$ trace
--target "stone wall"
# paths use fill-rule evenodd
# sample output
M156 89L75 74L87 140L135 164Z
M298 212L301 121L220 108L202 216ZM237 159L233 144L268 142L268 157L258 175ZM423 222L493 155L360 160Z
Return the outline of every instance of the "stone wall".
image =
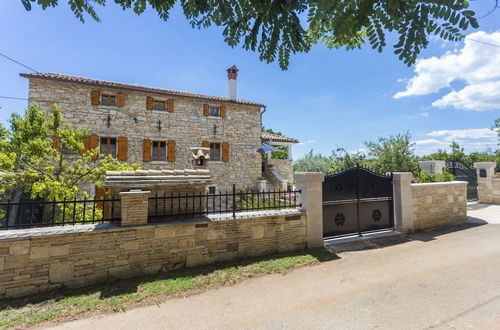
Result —
M285 179L288 181L288 184L292 185L294 181L293 176L293 161L290 159L268 159L267 162L268 165L272 165L272 168L278 171L283 177Z
M411 184L412 204L412 212L413 230L417 231L439 226L451 224L465 221L467 216L467 182L456 181L452 182L426 183Z
M92 225L8 231L0 232L0 298L21 296L51 290L60 287L78 287L90 285L116 278L126 278L167 271L174 268L194 266L229 260L278 252L302 249L306 247L306 215L296 210L281 210L238 214L240 218L234 219L222 215L208 219L195 219L188 221L157 225L150 225L130 227L114 227L110 225Z
M218 185L219 190L230 190L234 182L241 189L252 189L261 175L261 156L256 152L261 146L260 106L240 104L232 102L217 102L178 96L162 96L140 92L100 89L95 86L31 78L29 82L29 101L38 103L43 109L48 110L56 102L63 110L63 118L65 123L88 130L94 135L117 137L122 136L128 138L128 162L141 164L144 169L178 169L193 168L190 147L200 147L203 141L229 143L229 162L212 161L208 163L213 183ZM162 162L156 161L143 163L143 139L160 140L176 140L176 162ZM100 106L91 106L91 91L95 89L99 89L101 93L115 94L120 92L125 94L125 107ZM149 95L159 100L174 99L174 112L146 110L146 99ZM203 107L205 103L216 106L225 105L227 109L227 118L203 116ZM161 131L157 128L161 120ZM214 124L218 128L214 135ZM111 120L108 128L108 114Z

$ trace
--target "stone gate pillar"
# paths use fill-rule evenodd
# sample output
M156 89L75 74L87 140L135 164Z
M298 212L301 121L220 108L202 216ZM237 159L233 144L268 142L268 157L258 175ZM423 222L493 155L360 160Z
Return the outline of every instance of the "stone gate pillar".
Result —
M500 204L500 178L495 178L495 174L496 162L475 162L474 165L476 169L477 177L478 203L495 204Z
M132 190L124 192L119 193L121 200L121 224L122 226L147 224L148 218L148 197L151 192L149 191L145 191L138 189L140 190Z
M302 208L306 211L307 223L306 227L307 229L307 248L324 247L323 232L323 227L322 184L324 180L324 174L319 172L298 172L294 174L296 189L301 190L298 201L302 204Z
M411 182L413 178L412 173L406 172L395 172L393 175L393 194L394 214L395 230L402 232L414 231L413 220L413 207Z

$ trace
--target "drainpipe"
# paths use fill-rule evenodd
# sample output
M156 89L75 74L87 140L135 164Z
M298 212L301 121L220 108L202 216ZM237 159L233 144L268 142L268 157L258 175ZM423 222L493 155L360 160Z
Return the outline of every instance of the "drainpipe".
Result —
M261 125L261 129L263 128L262 121L262 117L265 112L266 112L267 108L266 106L263 106L262 111L260 113L260 119Z

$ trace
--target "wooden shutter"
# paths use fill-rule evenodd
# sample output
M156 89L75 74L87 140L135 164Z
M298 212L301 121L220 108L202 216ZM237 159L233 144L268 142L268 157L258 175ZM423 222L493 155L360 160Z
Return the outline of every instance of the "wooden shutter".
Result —
M152 155L151 154L151 140L149 139L144 139L144 144L143 157L143 161L146 162L151 162Z
M118 146L117 159L121 161L127 161L128 157L128 138L126 137L118 137Z
M170 162L175 162L176 158L176 142L173 140L169 140L167 143L167 161Z
M99 137L96 135L93 135L89 136L89 150L92 150L98 147L99 145ZM98 158L98 154L91 159L96 160Z
M167 102L167 112L174 112L174 100L172 99L168 99Z
M110 212L111 202L107 201L109 202L98 202L96 203L97 207L101 209L103 212L103 218L101 219L109 219L110 217ZM96 186L95 193L95 199L98 200L106 199L108 196L109 192L109 188L99 187Z
M52 145L53 149L54 149L60 152L62 151L61 144L61 138L59 137L53 136L52 139Z
M117 107L123 107L125 103L124 101L125 95L121 93L117 94Z
M153 98L151 97L147 97L146 102L146 109L149 110L153 110Z
M80 151L80 155L82 155L86 153L90 148L90 137L86 137L83 141L84 146L82 150Z
M229 160L229 143L227 142L223 142L222 145L222 161L224 162L228 162Z
M204 104L203 109L203 114L204 116L208 116L209 114L209 106L208 104Z
M227 112L226 106L220 106L220 117L222 118L226 118Z
M95 106L100 104L99 100L100 98L100 94L98 90L93 90L91 94L91 104Z
M205 148L209 148L210 146L210 145L209 141L203 141L202 143L202 147Z

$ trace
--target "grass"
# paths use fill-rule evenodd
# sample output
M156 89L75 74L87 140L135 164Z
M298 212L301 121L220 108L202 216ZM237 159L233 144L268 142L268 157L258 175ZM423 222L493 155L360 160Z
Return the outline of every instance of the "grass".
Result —
M187 269L176 270L151 276L105 283L97 286L75 289L61 289L55 292L22 298L0 301L0 328L28 326L42 322L60 319L74 319L106 312L123 311L138 305L145 305L157 303L170 297L193 294L207 288L233 284L248 278L274 273L285 273L294 268L335 259L336 255L325 249L312 249L309 250L277 254Z

